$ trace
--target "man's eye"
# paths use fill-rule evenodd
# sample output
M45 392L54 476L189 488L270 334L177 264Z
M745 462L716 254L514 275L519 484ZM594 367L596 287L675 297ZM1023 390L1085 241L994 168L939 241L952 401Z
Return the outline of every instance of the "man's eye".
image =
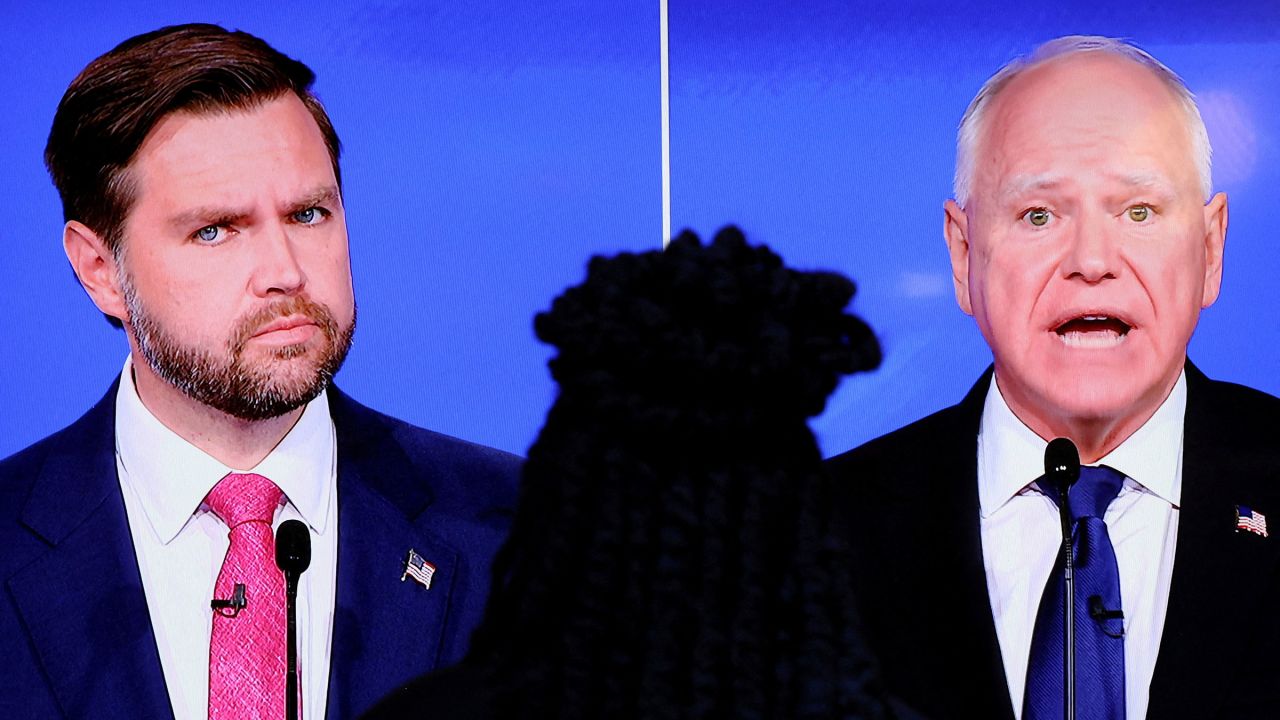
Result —
M1042 227L1049 223L1052 215L1046 208L1033 208L1026 211L1021 218L1033 226L1038 227Z
M1149 219L1151 212L1151 208L1145 205L1135 205L1127 209L1126 213L1130 220L1137 223L1145 222Z
M193 234L193 238L201 242L211 244L215 243L222 239L225 232L221 226L215 225L211 225L200 228Z
M327 211L318 207L311 207L295 212L292 216L295 222L306 225L317 224L329 216Z

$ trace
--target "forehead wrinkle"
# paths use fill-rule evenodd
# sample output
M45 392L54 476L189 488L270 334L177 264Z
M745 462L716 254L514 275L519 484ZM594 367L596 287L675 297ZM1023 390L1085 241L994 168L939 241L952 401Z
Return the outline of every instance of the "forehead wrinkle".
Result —
M1124 172L1108 173L1105 177L1128 190L1147 190L1158 194L1163 197L1172 198L1179 195L1176 183L1162 173L1137 171L1138 172Z
M1110 117L1106 108L1100 109L1100 115L1081 113L1056 116L1060 98L1054 97L1053 74L1062 71L1063 64L1098 63L1114 64L1114 69L1127 71L1133 61L1120 58L1070 56L1050 59L1014 78L989 102L983 127L974 144L977 156L1009 155L1021 146L1038 147L1048 143L1065 152L1077 145L1082 153L1096 152L1098 147L1126 147L1139 127L1146 125L1162 126L1172 122L1179 139L1178 146L1193 150L1192 137L1184 122L1177 96L1155 78L1143 77L1126 81L1147 103L1139 117L1130 117L1129 124L1118 128L1105 119ZM1053 137L1043 137L1041 124L1046 112L1055 113L1053 120L1066 128Z
M168 224L175 227L184 227L191 224L208 222L213 220L222 221L238 221L252 216L253 212L249 209L230 206L205 205L181 212L167 219ZM286 207L291 211L305 209L313 206L329 204L340 205L340 194L335 184L327 184L314 190L304 193L295 200L286 203Z
M1107 173L1108 178L1116 180L1122 184L1133 186L1141 186L1145 187L1166 184L1166 182L1160 174L1154 172L1136 171L1130 172L1117 172Z
M1023 174L1019 173L1011 176L1002 182L997 197L1002 202L1035 191L1050 191L1058 189L1067 184L1069 180L1066 176L1059 174Z

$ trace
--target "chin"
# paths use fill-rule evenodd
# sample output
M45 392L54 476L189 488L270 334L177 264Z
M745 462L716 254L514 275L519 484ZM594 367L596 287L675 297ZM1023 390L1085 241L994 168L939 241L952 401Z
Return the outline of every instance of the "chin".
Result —
M308 388L325 385L330 377L321 363L314 358L296 357L286 361L274 362L265 367L259 366L251 374L257 377L261 386L275 389L282 394L291 395L304 394Z
M1122 422L1135 416L1153 413L1162 398L1151 400L1155 392L1150 378L1137 378L1130 372L1116 371L1107 373L1089 372L1066 373L1051 386L1044 389L1048 407L1054 408L1058 417L1073 425L1084 424L1110 424Z

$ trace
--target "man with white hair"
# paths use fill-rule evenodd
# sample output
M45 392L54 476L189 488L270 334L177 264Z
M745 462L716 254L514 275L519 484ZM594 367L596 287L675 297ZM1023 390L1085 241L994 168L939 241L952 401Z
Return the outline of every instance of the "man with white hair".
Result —
M861 608L891 691L932 717L1055 718L1064 716L1064 572L1058 495L1044 479L1046 446L1054 437L1073 440L1084 466L1067 503L1075 557L1075 708L1080 718L1206 718L1277 712L1278 540L1269 537L1264 517L1280 508L1280 458L1275 450L1280 401L1264 393L1208 379L1187 360L1186 349L1201 310L1217 300L1228 212L1225 194L1211 195L1210 146L1195 100L1177 75L1147 53L1119 40L1079 36L1056 39L1004 67L984 85L963 117L958 138L955 199L946 202L944 227L958 305L975 318L995 361L961 403L832 460L855 549Z

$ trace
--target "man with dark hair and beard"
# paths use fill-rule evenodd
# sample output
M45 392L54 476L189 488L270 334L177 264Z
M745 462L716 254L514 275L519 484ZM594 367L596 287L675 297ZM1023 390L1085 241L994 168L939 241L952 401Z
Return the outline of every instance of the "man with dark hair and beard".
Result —
M306 524L312 559L297 589L297 699L303 718L352 717L407 679L460 658L484 604L490 561L509 524L518 462L509 455L416 428L362 407L329 384L350 347L356 317L342 199L338 137L311 88L315 74L254 36L209 25L185 25L133 37L93 62L73 81L56 111L45 160L64 204L64 248L79 281L98 309L125 332L131 350L122 373L101 401L71 426L0 463L0 576L9 591L0 603L1 713L3 717L283 717L286 705L285 582L274 560L273 528L290 519Z

